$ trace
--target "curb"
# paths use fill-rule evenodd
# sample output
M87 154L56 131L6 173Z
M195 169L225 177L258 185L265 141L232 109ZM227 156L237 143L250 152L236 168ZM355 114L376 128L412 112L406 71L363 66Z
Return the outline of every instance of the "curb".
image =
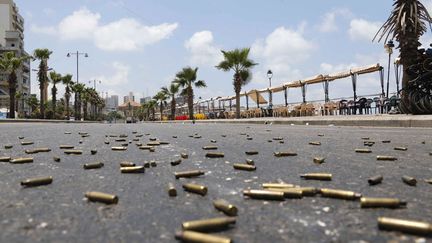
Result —
M96 121L79 121L61 120L43 119L0 119L0 124L3 123L102 123L104 122Z

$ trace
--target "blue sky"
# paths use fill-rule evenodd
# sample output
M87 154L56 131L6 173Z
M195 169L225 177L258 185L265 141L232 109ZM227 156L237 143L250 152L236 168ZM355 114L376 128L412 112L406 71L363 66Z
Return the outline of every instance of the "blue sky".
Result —
M161 87L169 84L176 72L189 65L199 67L198 78L207 81L207 88L196 91L197 96L204 98L233 95L232 73L225 73L213 68L221 59L220 49L228 50L239 47L251 47L251 58L260 64L253 69L254 78L243 90L268 87L266 73L269 68L274 72L272 86L316 75L346 70L351 67L379 63L387 67L387 56L382 43L372 42L373 35L390 13L393 0L381 0L345 1L339 0L307 0L299 1L277 0L266 1L226 0L213 1L207 0L139 0L89 0L65 1L43 0L35 1L15 0L25 20L25 49L31 53L36 48L49 48L54 52L49 61L50 67L63 74L70 73L76 76L76 58L67 58L66 53L76 51L87 52L90 58L80 58L80 82L96 79L102 80L97 90L122 96L131 91L138 97L155 94ZM377 73L360 76L358 83L358 94L376 94L380 92L379 77ZM352 96L351 79L334 81L330 86L330 98ZM322 85L309 85L307 96L309 100L323 99ZM300 90L290 90L289 100L293 102L301 100ZM32 91L37 94L37 81L33 74L32 81ZM283 95L276 94L274 100L279 103ZM394 78L391 77L391 91L395 89ZM423 39L430 41L430 31Z

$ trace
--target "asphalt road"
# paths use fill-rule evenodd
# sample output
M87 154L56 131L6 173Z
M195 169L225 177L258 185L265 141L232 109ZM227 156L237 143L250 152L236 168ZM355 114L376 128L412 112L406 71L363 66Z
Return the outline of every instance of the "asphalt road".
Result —
M377 226L377 217L384 216L432 222L432 186L422 180L432 178L431 156L432 148L432 129L404 129L262 125L198 124L24 124L0 124L0 156L23 157L34 157L34 163L20 164L0 163L0 242L174 242L174 232L180 229L182 221L225 216L213 208L212 201L219 198L225 199L238 207L239 211L236 225L228 230L216 233L231 238L236 242L386 242L390 241L425 242L431 239L396 232L380 231ZM351 190L369 196L401 198L409 203L406 209L362 209L359 202L327 198L318 196L299 199L288 199L282 202L248 199L243 197L242 190L249 188L260 189L262 183L280 181L305 186ZM128 134L127 141L135 138L134 131L143 135L138 141L144 144L152 137L171 144L156 147L156 151L139 150L134 140L125 151L112 151L110 147L121 143L114 142L115 138L105 138L109 134ZM155 159L158 166L147 169L144 174L121 174L119 168L120 161L130 161L139 164ZM115 206L87 201L83 194L88 191L99 191L118 195L120 201ZM24 189L19 182L25 179L40 176L53 176L54 182L49 185ZM204 196L184 192L181 186L189 181L208 186L208 194ZM333 181L302 180L298 175L311 172L327 172L333 174ZM193 169L206 170L206 175L196 178L175 180L174 172ZM239 171L232 168L233 163L244 162L246 158L254 159L257 171ZM206 158L202 146L217 145L218 151L226 153L224 158ZM369 154L354 153L355 148L364 148L362 137L368 137L377 143L370 148L373 152ZM67 155L59 148L59 144L71 144L84 151L83 155ZM50 147L52 152L26 155L23 150L38 147ZM384 175L383 183L375 186L368 186L367 178L378 174ZM106 165L101 169L83 170L83 163L101 161ZM418 184L414 188L400 181L403 174L417 178ZM288 150L297 152L299 156L276 158L272 152ZM181 152L187 152L190 157L177 166L171 166L169 162L179 157ZM179 195L170 199L167 192L167 184L174 183ZM376 161L376 155L390 155L398 157L398 161ZM325 164L317 165L312 160L317 156L326 157ZM22 146L18 136L24 136L24 141L33 141L34 145ZM284 138L284 143L267 141L279 136ZM394 151L395 146L406 146L408 151ZM244 155L247 150L258 150L258 155ZM321 141L321 146L308 145L309 141ZM83 138L77 132L86 132L91 136ZM53 162L53 156L61 156L61 162ZM13 144L13 149L4 149L5 144ZM91 156L90 149L97 149L97 154ZM190 138L196 133L202 138ZM105 139L112 142L108 145L104 144ZM382 144L381 140L392 140ZM247 134L253 139L247 141ZM212 138L218 142L211 143Z

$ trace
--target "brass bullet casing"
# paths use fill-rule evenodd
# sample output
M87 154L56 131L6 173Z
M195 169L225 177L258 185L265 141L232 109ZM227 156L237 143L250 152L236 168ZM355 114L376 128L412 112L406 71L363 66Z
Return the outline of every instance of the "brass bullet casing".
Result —
M216 146L205 146L201 148L204 150L216 150L219 148Z
M376 185L381 183L383 179L383 176L379 175L375 176L374 176L368 179L369 186L370 185Z
M132 162L127 161L124 161L120 162L120 167L132 167L136 166L136 164Z
M324 180L328 181L332 180L332 174L326 173L308 173L306 174L301 174L300 177L307 180Z
M13 164L20 164L27 163L31 163L33 162L33 158L14 158L16 159L11 159L9 162Z
M268 140L266 141L270 143L273 142L273 140L269 140L271 139Z
M293 188L296 186L292 184L278 183L264 183L263 182L262 187L266 189L273 188L278 188L282 189L287 188Z
M424 181L427 183L432 184L432 179L425 179Z
M131 140L135 142L139 141L139 138L135 138L133 139Z
M177 136L172 136L172 138L177 138Z
M313 162L317 164L321 164L325 162L325 158L321 157L315 157L314 159L313 157Z
M223 199L218 199L213 201L213 204L216 209L223 212L225 214L229 216L236 216L238 211L237 207L231 204L225 200Z
M100 202L108 204L117 204L118 202L118 198L116 195L104 193L102 192L90 191L92 192L87 192L85 193L85 197L90 201L96 202Z
M143 145L145 146L140 146L139 149L144 150L149 150L154 147L152 146L147 146Z
M110 137L118 137L118 135L111 134L111 135L108 136Z
M60 162L61 161L60 157L54 156L53 159L55 162Z
M407 148L405 147L395 147L394 150L403 151L407 151Z
M212 139L212 140L209 141L212 143L217 143L217 141Z
M181 153L180 155L182 159L187 159L188 158L188 154L186 153Z
M203 196L205 196L207 193L207 187L201 185L189 183L185 184L183 184L183 186L184 190L190 192L202 195Z
M190 170L192 171L188 171L176 172L174 174L176 179L183 178L188 178L200 176L205 174L205 172L201 170Z
M281 137L273 137L273 140L278 141L283 140L283 138Z
M21 145L31 145L35 143L31 141L30 141L23 141L22 140Z
M121 146L126 147L130 144L127 143L124 143L120 144Z
M121 134L120 133L119 138L126 138L129 136L126 134Z
M147 145L150 146L159 146L160 144L160 142L156 141L151 141L153 142L148 142Z
M111 143L108 141L104 141L104 143L108 145L109 144Z
M284 141L283 140L278 142L281 144L284 144Z
M173 166L179 165L182 161L181 159L180 159L176 159L178 160L174 160L169 163Z
M78 155L83 153L83 151L81 150L64 150L64 153L69 155L72 154Z
M137 134L137 131L132 131L132 134Z
M384 230L399 231L401 232L414 234L421 235L431 235L432 233L432 224L424 222L407 220L401 219L382 217L378 217L378 225L379 229Z
M166 145L171 144L169 142L165 141L160 141L159 144L162 145Z
M89 137L91 135L85 134L81 135L82 138Z
M232 243L231 239L221 236L219 236L208 234L192 231L186 230L188 231L176 232L175 237L177 240L181 240L183 242L199 243L203 242L208 243Z
M382 143L391 143L391 140L383 140Z
M205 156L209 158L220 158L224 157L224 153L220 152L209 152L208 154L207 152Z
M320 189L313 187L297 187L294 189L300 190L302 191L302 195L305 196L314 196L319 193Z
M136 146L141 147L142 145L142 143L136 143Z
M42 152L49 152L52 150L49 148L36 148L29 150L25 150L25 153L30 154L32 154Z
M149 149L149 152L155 152L155 148L153 147Z
M225 134L221 135L221 137L226 137L228 135L223 135Z
M4 145L5 150L6 149L10 149L13 148L13 145Z
M363 137L360 139L365 140L369 140L371 138L367 137Z
M53 177L51 176L47 177L41 177L28 179L21 181L21 185L27 187L29 187L38 186L51 184L53 180Z
M81 140L79 140L79 144L82 144L84 142Z
M274 152L274 156L277 157L284 157L293 156L297 156L297 153L293 152Z
M404 207L407 205L407 202L394 198L378 198L366 197L362 197L360 200L362 209L363 208L378 207L395 208Z
M253 138L252 137L248 137L245 139L249 140L253 140Z
M64 133L64 134L68 134L68 135L72 133L67 131L65 132Z
M192 138L199 139L203 136L195 136Z
M127 147L119 146L114 146L116 147L112 147L110 148L114 151L123 151L127 150Z
M251 189L249 190L245 190L243 191L243 195L253 199L275 200L283 200L285 199L284 194L283 192L272 191L268 190L259 190Z
M255 171L256 170L256 166L247 164L243 164L238 163L234 164L233 163L233 168L239 170L251 171Z
M143 137L143 134L138 134L136 135L134 136L136 137Z
M26 138L23 136L19 136L18 139L21 139L19 140Z
M377 158L377 160L386 161L393 161L397 160L397 158L393 156L385 156L379 155L375 158Z
M313 141L308 143L310 144L308 145L317 145L318 146L322 144L318 141Z
M115 142L126 142L126 139L122 138L120 139L115 139Z
M256 155L260 152L256 151L245 151L245 154L248 155Z
M11 159L11 157L0 157L0 162L9 162Z
M147 162L144 162L143 166L146 168L150 168L150 162L146 161Z
M364 144L364 146L367 146L372 147L375 143L376 142L369 141L365 141Z
M361 198L362 195L360 193L356 193L352 191L340 190L335 189L321 188L320 191L321 196L325 197L342 199L349 200L355 200Z
M216 218L204 219L199 220L187 221L182 223L182 229L185 230L197 231L201 232L216 231L224 229L230 226L231 225L236 223L236 218L234 217L220 217Z
M414 178L409 176L404 175L403 177L402 175L402 181L407 184L411 186L416 186L417 182L418 181Z
M148 139L151 141L156 141L158 139L156 138L152 138L154 137Z
M121 173L144 173L145 171L145 170L144 166L134 166L130 167L121 167L120 169Z
M173 184L174 183L169 183L168 186L168 193L170 197L174 197L177 196L177 191Z
M103 167L104 165L105 164L101 162L98 162L94 163L87 163L83 165L83 168L86 169L98 169Z
M251 165L255 165L254 160L250 159L246 159L246 164Z
M371 153L373 152L369 149L355 149L355 152L358 153Z
M323 134L318 134L319 137L323 137L325 135Z
M95 155L97 152L98 151L94 149L90 151L92 155Z
M269 188L266 190L278 192L283 192L285 198L294 198L298 199L303 197L303 195L302 190L300 190L296 188Z
M78 132L79 135L88 135L88 133L86 132Z
M150 166L152 167L156 167L157 165L156 161L152 160L151 162L150 160Z

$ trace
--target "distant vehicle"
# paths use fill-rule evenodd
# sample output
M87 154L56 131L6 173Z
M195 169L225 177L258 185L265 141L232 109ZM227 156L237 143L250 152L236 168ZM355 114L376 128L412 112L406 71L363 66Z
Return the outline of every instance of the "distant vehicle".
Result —
M126 119L126 123L136 123L136 120L131 117L127 117Z

